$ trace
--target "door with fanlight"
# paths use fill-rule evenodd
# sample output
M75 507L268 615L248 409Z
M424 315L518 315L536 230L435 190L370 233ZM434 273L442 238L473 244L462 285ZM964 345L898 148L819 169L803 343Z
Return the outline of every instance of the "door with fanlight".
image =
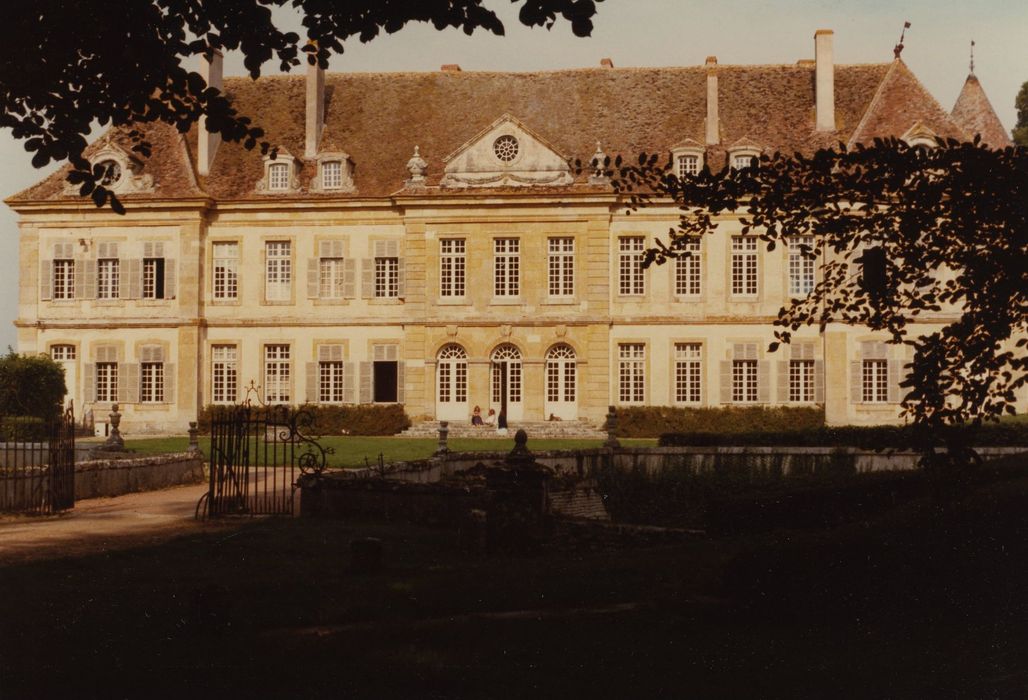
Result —
M491 402L490 407L494 409L499 417L506 409L506 418L508 422L521 420L523 416L523 393L522 356L520 350L512 344L504 344L497 347L491 355Z
M578 418L577 405L577 359L574 349L566 344L557 344L547 351L545 363L545 388L544 414L547 419L552 415L563 420L574 420Z
M436 420L463 421L471 419L468 404L468 366L467 353L461 345L451 344L442 348L437 356L436 375Z

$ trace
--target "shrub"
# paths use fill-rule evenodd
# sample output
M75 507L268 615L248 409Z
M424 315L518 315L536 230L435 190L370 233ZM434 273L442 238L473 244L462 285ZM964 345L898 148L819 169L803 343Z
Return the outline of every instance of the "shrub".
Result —
M369 436L383 436L397 434L410 426L410 420L406 415L402 406L397 404L329 406L306 404L291 409L309 411L313 418L312 432L316 436L339 435L347 434ZM198 428L202 434L210 434L212 412L226 408L209 404L198 415Z
M64 369L47 355L21 355L10 350L7 355L0 358L0 413L12 416L34 416L44 419L53 418L59 411L66 392Z
M36 416L4 416L0 422L0 439L4 442L41 442L49 439L46 423L43 419Z
M824 425L824 409L815 407L780 407L770 408L758 407L686 408L653 406L619 408L617 415L617 436L622 437L656 437L666 433L732 433L765 432L816 428Z

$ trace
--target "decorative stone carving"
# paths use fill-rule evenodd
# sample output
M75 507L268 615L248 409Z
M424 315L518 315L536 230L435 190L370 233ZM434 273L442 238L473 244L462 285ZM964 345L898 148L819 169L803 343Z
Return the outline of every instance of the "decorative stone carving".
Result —
M256 184L255 188L258 193L267 194L275 194L292 193L298 191L300 187L299 174L299 163L285 147L279 147L275 158L273 159L270 154L264 156L264 175ZM286 166L285 178L280 180L277 176L277 171L273 172L273 166Z
M501 335L505 338L509 338L511 334L512 330L512 326L508 324L504 324L500 326L500 331Z
M114 194L150 193L154 191L152 175L143 173L143 162L108 138L100 150L89 159L94 172L99 165L101 172L99 183ZM81 185L68 183L64 189L66 194L78 194Z
M609 184L610 179L605 173L607 156L602 150L600 141L596 141L596 150L590 160L591 172L588 181L590 185L604 185Z
M458 325L447 325L446 330L447 336L452 338L457 336L458 331Z
M567 333L567 326L564 324L558 324L554 329L554 333L556 337L560 338L564 338Z
M328 192L351 193L356 191L354 183L354 163L346 152L336 151L319 153L316 158L317 172L310 182L310 190L314 192Z
M410 174L410 178L405 181L406 187L424 187L426 181L427 163L420 155L419 150L419 146L415 145L413 154L407 163L406 167Z
M570 185L574 180L567 157L560 154L540 136L536 134L510 114L501 117L444 159L444 174L439 185L443 187L463 188L472 187L512 187Z

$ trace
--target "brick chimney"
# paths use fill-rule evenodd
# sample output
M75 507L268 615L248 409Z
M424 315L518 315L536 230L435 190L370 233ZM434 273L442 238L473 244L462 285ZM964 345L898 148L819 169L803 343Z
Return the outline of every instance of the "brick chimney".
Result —
M440 69L441 71L446 72L461 72L462 70L459 64L443 64Z
M707 146L720 144L719 119L718 85L717 68L717 56L707 56L705 63L705 67L707 71L706 120L705 138Z
M308 64L306 78L305 118L305 158L314 158L318 155L324 124L325 100L324 71L318 64L312 65Z
M606 58L602 58L600 62L600 66L604 68L614 68L614 64L611 58L607 57Z
M833 30L822 29L815 32L815 91L816 131L835 131L834 86Z
M209 133L206 128L206 116L201 116L197 122L198 132L197 164L199 174L204 176L208 175L217 149L221 141L221 135L217 133ZM223 86L223 55L220 50L215 50L211 60L201 57L200 73L207 85L221 91Z

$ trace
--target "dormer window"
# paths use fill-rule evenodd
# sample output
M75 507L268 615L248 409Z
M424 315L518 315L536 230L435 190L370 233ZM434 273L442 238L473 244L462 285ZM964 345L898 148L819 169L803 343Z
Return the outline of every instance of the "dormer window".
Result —
M353 176L354 170L353 163L347 154L342 152L326 152L317 155L317 173L310 183L310 190L316 192L354 192Z
M705 148L695 140L688 139L671 148L671 154L674 174L680 179L699 175L704 166Z
M122 168L119 162L113 159L106 159L101 161L94 167L99 169L100 173L99 183L106 188L111 188L116 186L122 179Z
M276 193L294 192L299 190L298 164L295 158L284 148L279 148L275 158L270 155L264 156L264 175L256 184L257 192Z
M732 161L731 165L733 170L740 170L751 167L756 163L757 156L750 154L734 154L732 157Z
M90 158L91 168L97 179L97 184L117 195L153 191L153 176L143 173L143 162L118 145L109 138ZM76 184L68 184L65 188L66 194L78 194L80 187Z
M677 176L681 179L690 176L698 175L700 171L700 157L694 154L678 155L676 163Z

